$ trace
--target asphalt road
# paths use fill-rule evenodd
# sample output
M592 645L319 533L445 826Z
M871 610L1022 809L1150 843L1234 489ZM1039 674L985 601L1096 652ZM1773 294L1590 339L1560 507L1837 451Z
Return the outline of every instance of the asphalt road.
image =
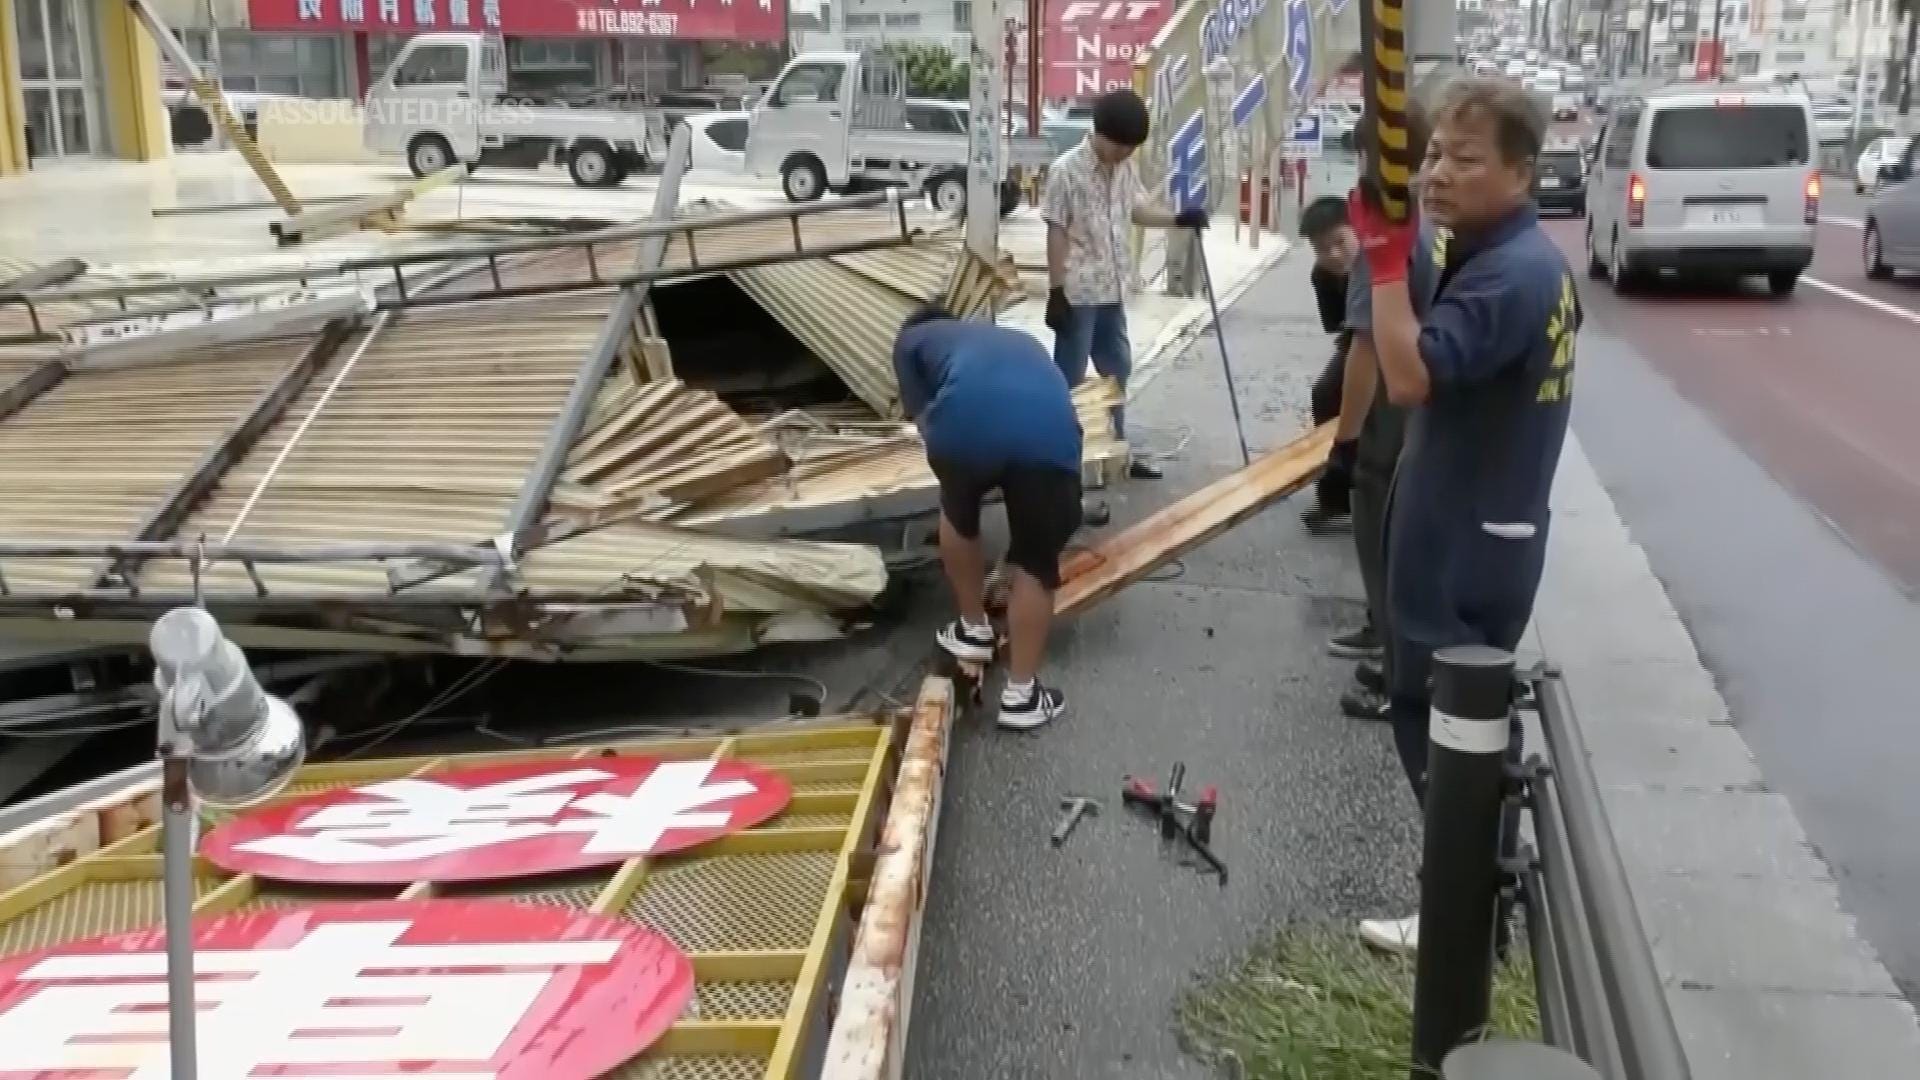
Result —
M1859 199L1830 187L1813 268L1788 300L1769 299L1757 283L1676 283L1640 296L1616 297L1604 282L1588 282L1576 429L1623 516L1670 592L1769 783L1787 795L1841 884L1845 901L1910 997L1920 990L1920 925L1910 916L1920 897L1920 848L1911 841L1920 820L1920 738L1908 676L1920 640L1920 386L1920 281L1866 282L1858 259ZM1577 268L1584 265L1580 222L1550 224Z

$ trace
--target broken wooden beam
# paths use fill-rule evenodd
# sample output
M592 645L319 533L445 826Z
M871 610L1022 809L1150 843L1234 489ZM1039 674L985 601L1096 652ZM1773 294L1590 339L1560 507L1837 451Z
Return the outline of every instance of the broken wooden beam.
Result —
M1256 459L1252 464L1202 488L1094 547L1076 552L1062 566L1063 583L1055 595L1055 615L1072 615L1110 596L1311 482L1323 467L1334 436L1332 421Z

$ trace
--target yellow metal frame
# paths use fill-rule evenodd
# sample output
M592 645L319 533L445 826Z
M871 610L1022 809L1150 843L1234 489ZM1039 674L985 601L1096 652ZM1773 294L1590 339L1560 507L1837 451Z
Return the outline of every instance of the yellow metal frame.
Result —
M0 5L0 177L26 171L27 154L23 92L20 79L21 63L18 45L15 6L14 0L4 0Z
M884 815L897 758L895 726L905 727L907 713L884 713L720 736L646 740L577 748L317 764L303 769L281 799L335 787L485 764L640 755L677 759L738 759L775 771L793 783L794 796L782 814L756 828L673 855L637 859L586 873L441 886L427 881L383 890L286 884L201 865L196 913L387 897L487 897L567 906L646 924L674 940L692 960L697 982L695 1006L650 1050L609 1075L624 1080L789 1080L820 1055L827 1023L829 975L847 957L855 914L863 898L870 849ZM151 825L0 893L0 956L159 924L161 899L158 828Z

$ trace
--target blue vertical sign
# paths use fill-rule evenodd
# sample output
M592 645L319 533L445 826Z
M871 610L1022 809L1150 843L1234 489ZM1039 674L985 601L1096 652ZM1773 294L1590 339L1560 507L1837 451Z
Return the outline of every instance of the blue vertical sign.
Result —
M1264 76L1257 75L1234 99L1231 110L1233 123L1236 127L1245 126L1266 99L1266 90Z
M1207 148L1202 110L1196 110L1168 140L1168 198L1176 209L1207 208L1208 184Z
M1288 65L1288 86L1291 104L1296 115L1306 110L1312 85L1313 45L1312 36L1312 15L1308 0L1285 0L1285 55Z

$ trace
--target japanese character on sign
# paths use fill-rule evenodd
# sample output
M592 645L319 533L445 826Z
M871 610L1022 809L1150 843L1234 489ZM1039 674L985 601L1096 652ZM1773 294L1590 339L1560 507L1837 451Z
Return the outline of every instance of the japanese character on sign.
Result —
M320 20L323 16L321 9L322 0L299 0L298 11L298 18L304 21L311 20L315 21Z
M455 26L468 26L471 22L469 0L449 0L449 22Z
M434 0L414 0L413 10L416 25L423 27L429 27L436 24L436 15Z
M394 1076L416 1073L465 1080L585 1080L641 1052L671 1025L692 995L692 965L658 933L597 916L494 902L427 901L358 903L196 920L195 1001L200 1018L199 1075L203 1080L246 1080L257 1075ZM158 930L98 938L0 962L0 1071L31 1080L165 1080L169 1075L166 956Z
M396 24L400 21L400 0L379 0L379 12L381 21Z
M341 19L346 22L363 23L366 17L365 13L364 0L340 0Z
M295 880L376 882L426 880L475 880L580 868L678 849L767 820L785 806L791 789L782 777L745 763L618 758L567 768L550 762L487 767L437 777L397 778L268 808L226 823L208 837L204 854L223 867Z
M482 0L483 19L487 27L498 29L501 25L501 12L499 0Z

